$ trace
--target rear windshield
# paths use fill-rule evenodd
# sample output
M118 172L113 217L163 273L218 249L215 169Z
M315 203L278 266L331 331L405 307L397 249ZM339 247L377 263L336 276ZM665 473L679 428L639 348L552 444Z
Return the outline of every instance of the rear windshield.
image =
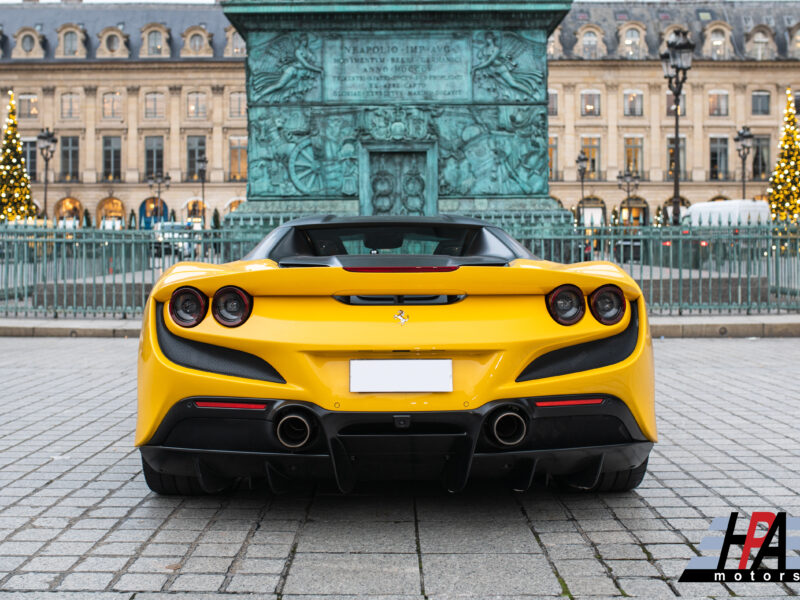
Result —
M462 256L476 234L477 228L429 226L425 225L413 226L388 225L367 227L361 226L346 226L334 228L317 228L301 230L308 240L314 255L319 256L385 254L420 255L439 255Z

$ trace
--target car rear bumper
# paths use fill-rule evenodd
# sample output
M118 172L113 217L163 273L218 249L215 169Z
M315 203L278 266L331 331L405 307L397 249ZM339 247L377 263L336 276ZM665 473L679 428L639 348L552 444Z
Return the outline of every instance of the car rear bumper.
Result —
M436 411L407 414L328 411L311 403L267 399L187 398L173 406L149 444L140 447L144 460L159 473L198 476L202 485L211 492L219 481L233 477L266 477L274 489L280 489L289 478L334 478L342 491L351 490L356 481L394 478L427 479L442 478L450 491L461 490L470 477L507 477L515 489L527 489L536 473L563 476L579 487L593 487L601 472L629 469L644 463L653 445L641 431L626 404L613 396L597 395L591 398L602 402L589 405L553 405L576 397L520 398L494 401L470 411ZM289 412L300 412L312 423L312 439L301 449L292 450L282 446L276 434L276 423ZM505 448L493 439L490 426L498 413L511 410L524 419L527 433L519 444ZM197 402L238 402L263 403L264 409L201 408Z

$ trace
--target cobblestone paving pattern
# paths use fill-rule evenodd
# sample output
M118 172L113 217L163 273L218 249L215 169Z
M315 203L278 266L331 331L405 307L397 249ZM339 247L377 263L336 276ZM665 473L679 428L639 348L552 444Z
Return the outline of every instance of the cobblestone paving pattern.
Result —
M479 598L601 597L632 596L653 599L680 597L772 597L798 594L800 586L776 584L681 584L675 582L712 519L730 512L779 509L800 516L800 444L798 440L800 341L794 339L748 340L656 340L659 436L644 483L635 493L579 496L540 488L520 495L486 483L452 497L428 485L369 487L344 497L322 486L272 498L264 491L244 491L217 498L161 498L149 492L142 478L139 455L132 447L135 412L135 340L0 339L3 381L0 408L0 598L87 599L337 598L440 599L468 596Z

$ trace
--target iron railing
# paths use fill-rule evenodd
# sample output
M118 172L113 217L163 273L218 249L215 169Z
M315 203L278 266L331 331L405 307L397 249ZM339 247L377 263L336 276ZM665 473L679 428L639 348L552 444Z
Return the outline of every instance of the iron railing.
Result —
M737 226L727 224L699 227L630 227L576 228L570 225L535 223L520 213L482 214L483 218L504 228L542 259L567 263L601 260L619 263L641 286L652 314L736 313L774 313L800 310L800 234L799 229L762 224ZM0 231L0 316L134 317L141 314L151 287L168 267L181 260L221 263L242 258L272 227L196 231L190 230L148 231L45 228L25 226L1 226ZM273 227L285 220L276 214Z

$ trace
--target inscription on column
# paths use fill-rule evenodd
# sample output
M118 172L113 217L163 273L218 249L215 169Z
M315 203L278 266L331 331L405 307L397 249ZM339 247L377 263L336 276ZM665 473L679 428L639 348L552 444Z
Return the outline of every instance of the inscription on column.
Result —
M465 35L387 36L365 35L361 36L346 36L325 39L323 43L323 100L330 102L394 101L471 101L471 52L469 40Z

